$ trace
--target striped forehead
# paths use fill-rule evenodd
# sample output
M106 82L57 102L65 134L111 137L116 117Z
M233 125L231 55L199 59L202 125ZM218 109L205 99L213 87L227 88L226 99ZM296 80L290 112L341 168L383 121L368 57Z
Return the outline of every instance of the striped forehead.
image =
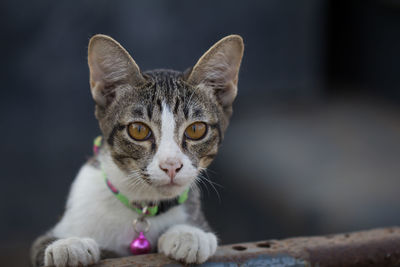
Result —
M199 92L197 92L183 81L181 73L172 71L153 71L146 74L151 77L153 82L151 86L143 89L139 96L138 101L132 108L132 115L136 117L146 118L146 119L157 122L161 122L161 117L164 107L168 107L172 114L176 116L178 120L189 119L202 118L204 114L204 106L202 101L198 101L199 96Z
M149 89L153 95L152 99L154 103L154 97L159 97L169 105L171 105L174 100L175 96L179 95L185 86L182 79L182 75L180 72L172 71L166 71L161 70L157 71L153 71L146 73L151 77L153 84ZM161 105L160 100L159 102L157 98L157 105Z

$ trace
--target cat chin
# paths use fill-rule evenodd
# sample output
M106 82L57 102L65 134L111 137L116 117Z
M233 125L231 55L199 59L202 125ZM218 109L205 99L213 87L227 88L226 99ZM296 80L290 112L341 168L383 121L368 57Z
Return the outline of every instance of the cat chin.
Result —
M181 194L176 190L171 190L165 189L167 190L158 190L158 191L160 195L161 199L172 199L179 196Z
M155 187L157 191L162 197L169 198L174 198L182 194L187 187L186 185L171 184L167 184L165 185L157 186Z

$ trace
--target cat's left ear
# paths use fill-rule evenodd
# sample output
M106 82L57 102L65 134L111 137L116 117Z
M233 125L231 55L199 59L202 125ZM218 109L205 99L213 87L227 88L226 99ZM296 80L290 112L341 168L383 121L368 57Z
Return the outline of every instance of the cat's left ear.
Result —
M119 43L109 36L98 34L90 39L88 50L88 61L90 72L90 83L92 95L96 103L100 106L107 106L112 101L115 96L115 85L128 84L135 86L139 86L145 82L145 79L142 75L138 66L129 54Z
M223 107L227 107L231 106L237 94L238 74L244 50L244 46L242 38L238 35L229 35L216 43L201 57L191 71L187 80L191 84L207 90L212 90L218 101Z

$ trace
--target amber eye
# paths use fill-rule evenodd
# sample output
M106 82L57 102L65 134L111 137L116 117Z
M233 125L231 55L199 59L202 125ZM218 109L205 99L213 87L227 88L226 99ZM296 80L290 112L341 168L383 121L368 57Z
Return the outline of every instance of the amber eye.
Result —
M188 126L185 131L185 136L190 139L194 140L198 140L205 136L207 128L207 127L206 123L202 122L195 122Z
M144 141L148 139L151 135L151 131L149 127L143 123L139 122L135 122L128 125L128 132L131 138L138 141Z

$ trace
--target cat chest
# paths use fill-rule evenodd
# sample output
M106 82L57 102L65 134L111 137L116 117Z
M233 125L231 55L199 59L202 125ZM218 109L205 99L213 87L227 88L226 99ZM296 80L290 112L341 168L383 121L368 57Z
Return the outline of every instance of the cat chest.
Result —
M135 231L134 223L133 225L134 220L138 218L138 214L128 209L124 209L113 216L109 216L108 220L103 222L103 226L99 221L97 223L93 221L92 227L97 229L92 233L94 239L98 242L100 246L109 250L114 251L121 255L129 255L130 253L129 247L132 241L138 237L140 232L142 231L149 242L150 242L153 252L156 248L158 239L162 233L166 231L170 227L174 225L185 223L187 216L185 210L181 205L176 207L172 208L166 212L156 216L146 217L146 224L138 224Z

